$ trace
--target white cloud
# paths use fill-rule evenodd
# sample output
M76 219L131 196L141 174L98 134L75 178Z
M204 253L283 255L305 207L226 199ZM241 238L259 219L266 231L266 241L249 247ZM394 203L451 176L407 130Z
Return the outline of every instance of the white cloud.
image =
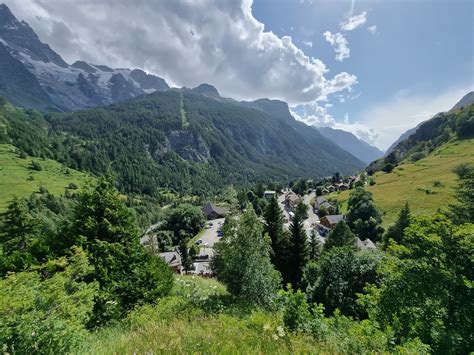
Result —
M321 127L330 127L335 129L339 129L353 133L357 137L371 144L375 142L378 137L378 133L367 125L357 122L350 122L349 114L345 113L343 122L338 121L328 112L328 108L333 106L330 104L326 104L322 106L315 102L314 102L296 107L292 107L291 110L292 115L298 120L312 126Z
M367 12L365 11L360 14L355 16L353 16L344 21L340 23L340 28L345 31L351 31L359 27L365 23L367 19Z
M307 41L303 40L302 43L307 46L311 48L313 45L312 41Z
M348 46L348 42L344 36L340 33L336 33L334 34L329 31L327 31L323 33L323 35L328 43L329 42L334 49L335 49L336 55L335 59L342 62L344 59L349 58L350 54L350 50Z
M323 99L331 93L347 89L357 81L355 76L347 73L340 73L331 78L323 61L308 56L287 36L280 37L264 29L264 25L252 15L252 0L175 0L171 1L125 0L4 0L19 18L27 21L38 34L42 41L48 43L69 62L81 59L91 62L116 67L137 67L162 76L174 85L192 87L204 82L215 85L222 94L239 99L254 99L258 97L266 97L284 100L294 104ZM347 43L336 34L339 61L349 56ZM60 33L68 33L67 37Z
M374 34L377 33L377 27L376 25L372 25L372 26L367 27L367 29L370 33Z
M468 92L474 90L474 86L468 86L451 88L435 96L416 95L409 91L402 91L388 101L370 107L359 115L360 120L366 125L377 131L378 135L374 141L375 145L382 149L386 149L405 131L414 127L421 122L430 118L437 113L447 111Z

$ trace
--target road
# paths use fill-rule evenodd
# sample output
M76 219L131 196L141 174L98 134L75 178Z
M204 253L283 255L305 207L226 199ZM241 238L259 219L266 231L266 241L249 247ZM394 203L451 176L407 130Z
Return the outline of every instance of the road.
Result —
M308 219L305 221L308 221L310 225L312 225L316 223L319 223L319 218L315 212L314 211L313 207L310 202L311 200L316 198L316 195L314 191L313 191L308 194L304 195L303 200L304 198L304 203L309 207L308 210Z
M216 242L220 240L220 239L217 235L217 230L221 227L225 220L225 218L221 218L219 219L211 220L207 222L206 223L206 228L211 222L212 224L213 225L209 228L205 229L203 233L200 238L202 241L201 247L213 247Z

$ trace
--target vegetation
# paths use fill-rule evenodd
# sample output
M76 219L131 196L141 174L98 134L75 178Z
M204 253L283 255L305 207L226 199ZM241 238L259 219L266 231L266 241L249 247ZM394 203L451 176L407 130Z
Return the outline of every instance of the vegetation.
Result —
M372 193L374 201L383 215L383 226L388 227L396 221L399 212L407 202L413 216L430 215L434 214L440 209L447 209L455 200L455 191L457 187L457 175L453 172L458 165L474 163L474 139L461 140L445 144L437 148L424 158L414 163L403 161L389 174L378 172L371 177L376 181L376 185L364 187L366 190ZM333 194L329 196L341 202L343 206L342 211L347 211L347 202L349 198L350 191L344 191L337 194ZM441 181L443 186L434 188L433 183L437 180ZM433 192L427 195L427 189Z

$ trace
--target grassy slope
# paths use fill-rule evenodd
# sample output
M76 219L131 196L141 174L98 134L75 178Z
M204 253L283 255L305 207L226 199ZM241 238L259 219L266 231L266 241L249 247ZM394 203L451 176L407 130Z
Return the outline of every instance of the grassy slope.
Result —
M8 144L0 144L0 211L4 210L9 202L15 195L19 197L27 197L33 192L38 191L39 187L43 186L56 195L63 194L66 187L72 182L76 183L80 187L89 180L86 174L65 167L58 162L52 160L29 157L25 159L21 159L13 146ZM32 161L36 161L41 164L43 171L34 171L29 168ZM29 180L29 176L33 176L33 180ZM69 170L69 174L65 173Z
M406 162L398 167L391 173L378 172L375 176L376 185L366 187L373 193L376 204L384 214L383 219L384 226L390 225L396 218L399 211L407 201L415 215L429 215L434 213L439 209L446 208L454 199L453 195L456 184L456 177L452 169L463 163L474 163L474 139L443 145L425 158L413 163ZM343 202L343 210L345 211L350 190L339 194L332 194L331 197ZM434 186L435 181L440 181L443 186L438 187Z

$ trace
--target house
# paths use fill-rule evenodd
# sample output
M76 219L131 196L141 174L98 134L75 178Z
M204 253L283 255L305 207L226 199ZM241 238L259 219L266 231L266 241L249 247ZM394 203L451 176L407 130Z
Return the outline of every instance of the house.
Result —
M336 191L337 189L335 186L331 185L330 184L327 188L327 190L331 193Z
M271 190L268 190L264 191L264 197L269 200L273 198L276 194L276 191Z
M208 218L206 219L211 220L219 218L223 218L228 214L229 210L228 208L221 207L217 207L211 203L207 203L202 209L204 215Z
M318 209L322 206L323 203L327 202L327 199L323 196L318 196L317 198L316 196L315 203L315 208Z
M289 191L285 196L285 202L288 208L293 209L302 201L301 197L297 195L292 191Z
M317 197L316 196L315 205L315 209L323 208L327 210L330 213L334 213L336 209L335 208L334 206L327 201L325 197L321 196Z
M356 247L361 250L375 251L376 247L373 242L369 239L361 240L361 239L357 237L356 240Z
M332 229L334 228L336 224L342 221L344 221L345 218L344 215L329 215L322 217L320 220L320 224L321 224L327 228Z
M338 190L341 191L345 191L350 189L350 185L343 183L342 183L338 185Z
M159 254L160 258L168 264L176 273L181 274L182 270L182 262L180 254L176 251L172 251L174 252L167 252L161 253Z
M331 192L326 188L322 188L322 190L321 191L323 196L328 194Z

